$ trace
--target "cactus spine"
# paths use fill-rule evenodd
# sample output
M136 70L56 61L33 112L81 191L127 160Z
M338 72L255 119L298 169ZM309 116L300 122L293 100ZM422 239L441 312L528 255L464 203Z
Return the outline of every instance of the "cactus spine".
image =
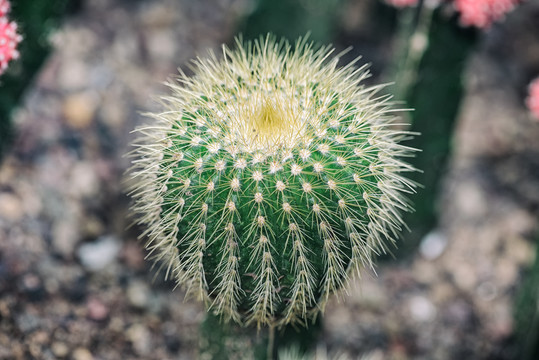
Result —
M303 38L294 45L268 37L245 43L238 39L235 51L223 46L222 61L213 56L196 60L195 75L187 78L183 73L176 82L168 83L173 95L163 97L164 112L152 115L155 123L138 129L140 138L133 153L133 209L144 228L149 251L166 266L166 273L227 320L271 326L303 322L323 309L329 295L343 286L352 271L373 266L373 256L384 251L402 226L401 212L411 209L403 194L414 192L415 184L404 177L402 173L415 170L401 159L414 151L398 143L410 134L395 127L389 98L375 95L381 87L366 87L361 82L370 75L365 67L337 66L338 56L330 60L330 47L316 49Z

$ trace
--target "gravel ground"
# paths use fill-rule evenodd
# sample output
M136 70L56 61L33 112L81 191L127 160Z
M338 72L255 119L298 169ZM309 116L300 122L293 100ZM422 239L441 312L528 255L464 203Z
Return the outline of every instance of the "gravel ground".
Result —
M15 119L18 134L16 142L0 168L0 359L195 359L198 327L204 315L199 304L183 300L183 293L164 280L144 261L145 251L136 238L139 230L128 227L124 174L131 129L142 122L142 112L158 108L150 95L166 92L162 82L193 57L228 41L235 31L234 24L248 2L237 0L174 1L170 0L140 1L86 0L79 15L69 19L53 39L56 49L27 95ZM538 25L538 4L528 4L486 35L468 67L467 90L454 142L455 151L440 202L440 226L425 238L417 254L405 262L381 264L377 275L367 274L349 289L349 296L329 303L321 345L352 356L370 352L373 359L510 359L513 350L509 341L514 328L511 308L524 270L533 262L539 197L539 123L532 120L523 105L524 86L533 72L539 73L539 40L529 28Z
M15 119L18 135L11 153L4 159L0 172L0 359L193 359L196 350L198 326L204 316L199 305L185 300L181 291L172 291L174 283L162 281L144 260L145 252L137 239L138 229L125 230L129 224L123 177L129 161L123 157L129 149L130 133L143 117L139 114L157 106L151 95L166 91L162 83L188 60L218 46L232 36L232 26L242 3L236 1L158 1L146 2L93 0L85 2L79 15L69 19L53 39L55 50L32 87Z

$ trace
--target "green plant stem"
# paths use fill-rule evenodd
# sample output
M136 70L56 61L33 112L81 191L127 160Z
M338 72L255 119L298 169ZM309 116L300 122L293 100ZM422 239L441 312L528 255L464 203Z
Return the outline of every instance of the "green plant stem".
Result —
M272 360L274 357L275 337L275 326L271 325L268 330L268 336L267 355L267 360Z
M306 328L295 328L290 325L280 329L273 327L267 328L268 331L258 331L253 327L243 327L234 323L223 323L218 316L208 312L199 329L199 359L210 360L247 359L266 360L273 360L281 350L295 348L302 353L310 352L318 340L322 327L322 320L320 315L316 321L308 323Z
M405 221L412 231L395 255L413 252L423 236L435 226L437 221L436 207L439 185L445 170L446 162L451 150L451 139L463 92L462 76L468 57L476 42L476 33L471 29L462 28L453 20L447 18L439 11L435 11L429 26L428 45L418 62L417 73L405 99L410 107L415 109L411 114L411 131L422 134L410 141L408 145L422 150L410 162L423 172L411 174L412 179L424 186L413 199L415 206L415 213L405 215Z
M539 233L536 237L536 253L535 262L525 275L524 280L519 290L514 307L514 315L516 326L515 334L516 336L516 344L518 347L518 353L515 358L526 360L536 359L539 355Z
M429 44L429 36L434 8L420 4L415 15L410 11L403 11L399 17L399 26L401 34L401 49L399 52L405 56L399 57L404 59L398 69L396 76L396 81L395 98L398 100L403 100L407 98L417 78L418 70L424 54ZM406 38L403 41L402 37Z

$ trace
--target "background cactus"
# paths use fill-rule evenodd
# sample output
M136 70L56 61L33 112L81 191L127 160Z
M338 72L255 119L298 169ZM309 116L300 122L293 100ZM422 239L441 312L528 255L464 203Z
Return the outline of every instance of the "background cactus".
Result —
M370 75L365 66L358 68L353 63L338 68L339 55L330 60L331 47L315 48L303 38L293 46L269 36L253 43L238 41L235 51L224 47L222 61L213 56L197 60L192 78L181 74L177 82L169 84L173 95L163 97L164 112L150 115L157 122L139 129L140 139L134 151L134 209L145 228L149 251L166 266L166 276L173 278L227 320L271 326L304 321L322 310L330 294L342 287L351 271L372 266L373 256L386 250L387 243L395 238L402 225L400 212L411 209L403 194L413 192L416 185L401 174L415 170L401 159L411 155L412 149L398 143L410 135L397 125L389 97L376 95L381 86L367 87L361 82Z

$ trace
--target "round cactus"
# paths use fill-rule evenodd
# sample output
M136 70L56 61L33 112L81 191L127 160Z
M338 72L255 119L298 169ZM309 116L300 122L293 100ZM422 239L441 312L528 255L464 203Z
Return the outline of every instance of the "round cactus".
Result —
M173 94L163 98L164 112L149 115L156 121L138 130L141 139L135 144L132 194L139 223L144 225L149 250L166 268L166 273L193 294L204 300L210 309L228 320L272 326L305 321L323 309L329 295L343 286L352 271L372 266L373 256L384 251L402 226L401 212L411 209L403 194L414 192L415 184L404 177L402 173L415 170L401 159L414 151L398 143L410 135L396 125L389 97L376 95L381 86L367 87L361 83L370 75L365 66L356 69L354 63L338 68L338 55L330 60L331 47L317 48L302 38L294 45L268 37L245 43L238 38L235 50L224 47L221 61L214 56L197 60L192 78L182 73L178 81L168 84Z

